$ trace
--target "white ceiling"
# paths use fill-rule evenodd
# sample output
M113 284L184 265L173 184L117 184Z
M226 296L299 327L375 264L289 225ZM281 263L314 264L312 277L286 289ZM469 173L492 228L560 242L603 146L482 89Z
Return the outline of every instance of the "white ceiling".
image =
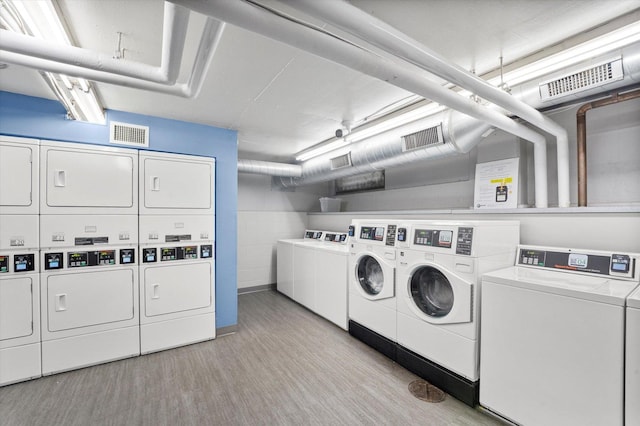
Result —
M294 153L331 137L344 120L359 121L388 105L410 96L408 92L297 49L229 25L225 31L201 93L197 99L185 99L97 82L97 88L106 108L239 130L239 157L291 161ZM640 0L351 0L354 5L396 27L462 67L482 74L498 67L500 55L508 64L634 11L632 18L639 19ZM163 15L163 0L58 0L60 7L79 46L111 55L116 49L117 33L122 31L126 59L159 66ZM54 99L53 95L36 71L11 65L0 72L0 90ZM180 81L187 81L205 18L192 12Z

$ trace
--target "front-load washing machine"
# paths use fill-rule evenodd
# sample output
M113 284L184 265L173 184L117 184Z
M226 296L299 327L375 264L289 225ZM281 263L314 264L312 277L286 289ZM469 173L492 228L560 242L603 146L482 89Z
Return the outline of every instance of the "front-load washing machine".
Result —
M41 376L40 313L40 300L38 215L0 215L0 386L34 378Z
M396 251L395 247L398 224L394 220L354 219L350 227L351 239L349 246L348 276L349 296L348 303L349 325L349 333L390 358L396 359L396 292L395 285Z
M478 400L479 360L479 330L480 278L483 273L513 264L519 239L519 221L412 221L407 232L408 237L405 242L398 242L397 275L397 324L398 362L438 387L471 406L476 405Z
M65 371L110 361L140 355L139 339L138 264L137 248L138 222L136 215L41 215L41 299L42 369L44 375Z
M640 275L639 266L640 254L535 246L519 246L515 266L485 274L482 278L480 405L516 423L533 426L540 425L622 425L624 414L625 305L628 296L638 284ZM631 403L637 406L637 399Z
M215 311L215 268L214 217L210 215L187 215L181 216L161 215L153 216L140 216L140 303L141 307L140 324L141 351L144 354L216 338Z
M626 323L625 390L625 424L629 426L634 425L640 425L640 287L627 298Z

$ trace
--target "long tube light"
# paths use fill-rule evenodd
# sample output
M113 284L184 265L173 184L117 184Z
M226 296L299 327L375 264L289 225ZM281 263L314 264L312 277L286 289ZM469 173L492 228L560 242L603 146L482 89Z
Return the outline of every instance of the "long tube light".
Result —
M640 41L640 22L635 22L608 33L528 64L506 73L502 76L502 80L512 87L579 63L589 59ZM296 161L305 161L351 143L375 136L388 130L399 127L441 111L446 108L434 103L430 103L403 114L397 115L374 126L367 127L360 131L356 129L344 139L336 140L313 149L301 151L296 157ZM496 86L501 84L501 77L496 77L487 81L491 84ZM464 96L472 96L471 92L464 90L459 93Z
M73 45L55 6L51 0L15 1L10 0L5 0L0 8L0 24L9 30L62 44ZM67 111L67 116L72 119L99 124L105 124L104 110L91 84L85 79L74 77L70 77L64 74L46 73L43 76Z

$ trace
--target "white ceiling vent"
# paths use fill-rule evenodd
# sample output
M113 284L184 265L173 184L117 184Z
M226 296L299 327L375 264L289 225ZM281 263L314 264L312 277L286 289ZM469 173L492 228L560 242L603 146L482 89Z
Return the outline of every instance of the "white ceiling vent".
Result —
M351 158L351 154L349 151L349 153L330 159L331 165L331 170L333 170L340 169L345 167L349 167L352 165Z
M427 147L433 145L445 143L441 124L440 124L433 127L422 130L408 135L402 136L402 148L403 152Z
M149 147L149 127L118 122L111 121L110 124L110 143L139 147Z
M623 78L622 58L618 58L560 78L544 82L539 85L541 100L545 101L580 92L612 82Z

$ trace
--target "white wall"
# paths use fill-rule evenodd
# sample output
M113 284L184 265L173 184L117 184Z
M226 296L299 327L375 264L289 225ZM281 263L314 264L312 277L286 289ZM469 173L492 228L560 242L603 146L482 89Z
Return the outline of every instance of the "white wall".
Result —
M293 192L284 191L272 187L270 177L257 175L239 174L238 181L238 289L272 284L276 282L276 244L278 239L293 238L301 238L307 226L307 211L319 210L319 198L327 194L327 184L318 185Z

